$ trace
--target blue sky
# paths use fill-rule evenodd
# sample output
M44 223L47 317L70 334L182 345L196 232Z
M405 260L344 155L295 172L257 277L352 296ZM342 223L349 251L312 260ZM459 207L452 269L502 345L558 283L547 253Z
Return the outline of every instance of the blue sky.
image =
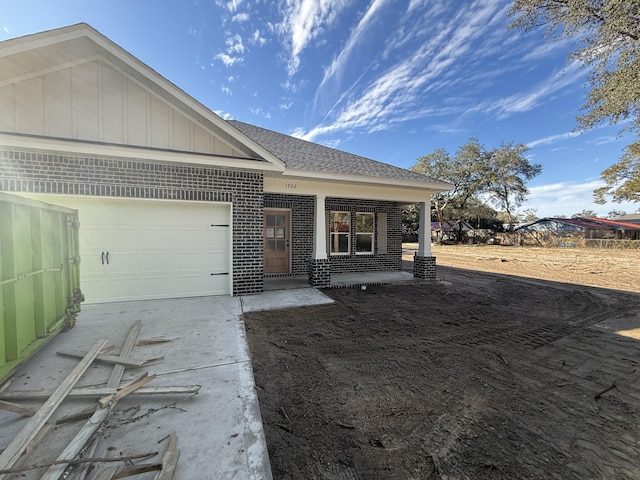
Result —
M543 173L529 184L530 197L520 210L535 208L538 216L570 215L588 208L603 216L613 209L635 212L640 204L594 205L591 191L600 184L600 172L620 158L623 147L633 140L629 135L618 137L622 126L605 125L579 135L574 132L586 93L587 72L566 59L573 46L570 42L549 43L537 32L528 34L508 29L510 0L183 0L0 0L0 41L80 22L88 23L224 118L236 119L409 169L419 157L442 147L452 155L473 136L489 150L509 142L528 144L530 160L543 165Z

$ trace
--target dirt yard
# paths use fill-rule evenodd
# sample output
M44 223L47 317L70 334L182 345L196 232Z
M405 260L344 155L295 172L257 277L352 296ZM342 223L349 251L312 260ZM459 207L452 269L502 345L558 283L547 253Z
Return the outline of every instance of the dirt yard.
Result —
M245 318L274 479L640 479L640 335L640 294L464 270L440 266L438 284L325 290L337 302L330 305L246 314ZM519 270L498 271L533 275L530 256L511 257L475 247L476 257L465 256L453 247L435 251L441 266L462 257L466 268L482 265L503 269L516 266ZM581 261L547 260L547 275L557 263L562 271L580 267ZM579 272L608 270L603 264ZM587 278L604 278L594 273Z
M479 245L459 246L433 246L433 255L436 256L438 265L549 280L569 283L640 292L640 250L605 250L585 248L556 248L514 247ZM404 259L411 260L415 246L411 244L406 244Z

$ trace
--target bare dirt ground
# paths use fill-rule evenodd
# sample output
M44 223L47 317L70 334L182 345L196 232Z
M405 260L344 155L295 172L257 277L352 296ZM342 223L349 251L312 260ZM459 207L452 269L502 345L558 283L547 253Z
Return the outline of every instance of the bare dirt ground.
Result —
M640 336L640 294L473 271L440 266L437 272L441 283L330 290L324 291L337 301L329 305L245 314L245 318L274 479L640 479ZM515 265L510 258L497 266Z
M606 250L586 248L556 248L514 247L479 245L433 245L433 255L436 256L438 265L512 275L607 288L611 288L640 292L640 250ZM405 259L410 260L413 253L411 244L406 244Z

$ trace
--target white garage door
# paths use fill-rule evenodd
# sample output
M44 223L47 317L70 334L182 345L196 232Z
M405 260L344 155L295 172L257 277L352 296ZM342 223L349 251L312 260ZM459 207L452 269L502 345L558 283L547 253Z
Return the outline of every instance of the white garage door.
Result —
M231 263L231 208L229 204L120 199L89 197L48 196L44 201L78 209L80 221L80 283L87 303L168 298L228 294L232 294Z

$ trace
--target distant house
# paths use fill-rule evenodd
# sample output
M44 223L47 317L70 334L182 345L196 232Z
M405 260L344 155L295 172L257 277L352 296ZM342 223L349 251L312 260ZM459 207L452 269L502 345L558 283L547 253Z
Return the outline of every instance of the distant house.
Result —
M640 223L634 223L625 221L583 217L575 218L544 218L515 229L515 231L531 238L538 244L556 244L560 246L575 246L577 240L584 240L585 244L591 243L595 244L603 240L640 240Z
M624 222L628 223L639 224L640 224L640 213L636 213L634 214L630 214L622 216L619 217L614 220Z
M438 241L449 240L463 241L466 238L473 235L474 229L468 222L457 220L459 221L443 221L441 225L439 222L431 222L431 232L432 240Z

